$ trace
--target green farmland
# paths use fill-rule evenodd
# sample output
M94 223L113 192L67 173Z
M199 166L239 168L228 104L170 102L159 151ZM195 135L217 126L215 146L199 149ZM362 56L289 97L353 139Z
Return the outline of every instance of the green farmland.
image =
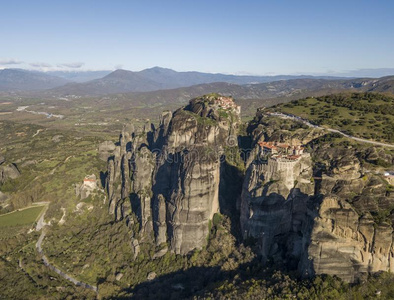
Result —
M24 225L28 225L34 223L42 211L44 207L45 206L35 206L37 207L26 208L28 209L21 210L14 212L1 216L0 217L0 228Z

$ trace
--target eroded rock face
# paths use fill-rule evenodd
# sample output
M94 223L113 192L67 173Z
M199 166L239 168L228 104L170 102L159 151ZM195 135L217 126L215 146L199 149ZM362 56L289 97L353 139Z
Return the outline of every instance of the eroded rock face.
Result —
M280 261L284 261L288 264L287 258L300 255L301 249L301 240L299 236L306 214L307 208L307 203L314 190L314 185L311 181L312 173L312 167L310 155L307 154L299 160L287 163L280 163L273 160L266 162L255 161L249 167L246 174L242 192L241 211L241 227L244 238L254 238L260 246L260 253L265 261L270 257Z
M367 214L360 216L349 203L335 196L327 196L323 200L316 212L313 222L312 231L309 238L309 241L305 241L306 253L302 257L299 267L300 271L305 275L323 274L335 275L339 276L346 281L352 282L358 279L363 274L381 271L393 271L394 267L391 258L393 254L392 240L393 240L391 224L386 223L376 224L371 215Z
M99 158L104 161L107 161L108 158L112 153L115 149L115 144L111 141L105 141L101 143L100 143L98 147L98 150Z
M231 99L218 96L208 96L191 100L189 105L174 112L166 112L162 114L159 127L148 126L141 132L123 131L113 156L108 163L107 188L110 200L110 213L114 214L117 220L125 219L130 220L129 216L133 212L138 218L140 231L143 236L151 236L152 231L157 246L167 242L172 252L184 254L204 246L208 235L210 221L215 213L219 211L219 189L221 164L220 158L230 141L237 143L236 134L239 121L239 114Z
M321 142L315 143L314 139L325 133L316 133L314 129L303 128L288 130L281 125L276 125L260 116L249 130L254 138L255 147L254 151L255 157L249 161L242 192L241 207L241 225L244 238L254 238L264 261L271 259L276 263L285 265L298 270L303 276L312 276L316 274L325 274L336 275L349 282L355 282L365 274L380 271L392 271L394 250L392 244L394 196L387 189L387 183L382 177L371 172L365 172L362 157L375 161L376 149L359 150L350 147ZM272 159L259 159L258 141L262 140L292 143L300 143L300 137L311 137L302 141L308 142L310 155L305 155L297 161L282 165ZM389 157L384 158L389 161Z
M20 173L16 165L10 163L6 163L3 157L3 160L0 166L0 184L6 183L5 182L9 179L15 179L19 177L20 175Z

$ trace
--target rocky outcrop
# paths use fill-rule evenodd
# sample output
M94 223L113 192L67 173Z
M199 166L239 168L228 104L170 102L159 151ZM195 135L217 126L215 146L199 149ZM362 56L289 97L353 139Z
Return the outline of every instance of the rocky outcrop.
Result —
M101 143L100 143L98 147L98 154L100 159L107 162L109 155L110 157L115 149L115 144L111 141L105 141Z
M239 109L231 99L215 95L208 95L190 101L189 105L174 112L164 112L161 117L159 126L148 125L138 132L129 127L123 130L113 156L108 160L107 186L110 202L109 212L118 220L125 219L128 224L133 225L133 214L137 217L139 225L139 238L144 239L153 235L155 244L162 249L167 243L171 251L181 255L204 246L209 232L209 223L215 213L219 211L219 187L221 172L221 158L227 147L237 147L237 127L239 123Z
M0 191L0 203L1 203L5 202L8 198L8 196Z
M0 157L0 185L5 183L8 179L15 179L19 177L20 175L20 173L18 169L15 164L9 163L6 162L4 158Z
M386 166L394 165L394 155L387 153L384 149L380 149L375 147L369 147L363 154L362 152L363 157L367 162L375 164L379 164L388 165Z
M291 124L276 124L261 114L249 128L249 132L253 136L255 146L254 157L249 162L244 182L241 203L241 227L245 239L254 239L258 246L264 261L270 260L297 270L304 276L312 276L316 274L325 274L336 275L349 282L357 281L364 275L372 272L393 270L392 258L394 251L392 244L394 196L388 190L385 180L372 172L365 173L363 159L377 160L375 154L383 151L375 149L359 150L345 145L334 145L324 140L316 141L322 133L313 133L314 129L300 128L291 130ZM263 140L292 143L300 143L300 137L311 137L303 140L309 148L310 155L305 155L297 160L280 164L280 160L258 156L258 141ZM386 155L383 160L390 161L390 156Z
M310 229L304 230L305 233L312 229L309 237L304 241L306 253L301 257L299 268L303 275L326 274L339 276L346 281L353 282L360 278L364 274L381 271L394 271L394 266L391 260L393 253L393 248L392 244L393 238L393 233L392 225L386 222L377 224L370 214L359 215L351 204L335 196L327 196L323 200L319 207L316 211Z

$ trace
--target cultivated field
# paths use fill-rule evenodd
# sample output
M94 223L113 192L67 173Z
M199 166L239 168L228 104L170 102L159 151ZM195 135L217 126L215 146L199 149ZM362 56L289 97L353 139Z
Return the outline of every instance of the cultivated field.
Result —
M44 207L45 206L35 206L33 207L27 208L3 215L0 215L0 228L5 227L9 227L16 226L33 224L35 222L42 211Z

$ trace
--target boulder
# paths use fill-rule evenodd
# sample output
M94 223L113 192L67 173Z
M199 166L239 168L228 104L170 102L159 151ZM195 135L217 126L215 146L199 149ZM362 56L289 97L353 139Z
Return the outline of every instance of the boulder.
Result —
M19 171L15 164L10 164L4 163L0 165L0 184L6 183L5 182L9 179L15 179L19 177L20 176L20 172Z
M99 158L104 161L107 161L108 157L112 155L113 151L114 151L116 146L115 145L112 141L105 141L101 143L100 142L98 149Z

